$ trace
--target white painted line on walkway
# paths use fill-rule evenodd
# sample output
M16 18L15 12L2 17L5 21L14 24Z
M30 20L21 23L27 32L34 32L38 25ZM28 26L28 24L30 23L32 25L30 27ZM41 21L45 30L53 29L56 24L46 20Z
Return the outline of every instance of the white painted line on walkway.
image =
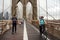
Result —
M24 19L24 29L23 40L28 40L27 30L26 27L26 23Z

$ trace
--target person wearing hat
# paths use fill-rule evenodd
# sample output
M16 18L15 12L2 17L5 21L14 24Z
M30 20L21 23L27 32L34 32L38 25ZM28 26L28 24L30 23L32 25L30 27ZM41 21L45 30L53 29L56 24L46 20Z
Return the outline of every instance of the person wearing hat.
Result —
M45 17L41 16L39 18L39 25L40 31L40 35L42 35L42 34L45 30L45 22L43 18Z

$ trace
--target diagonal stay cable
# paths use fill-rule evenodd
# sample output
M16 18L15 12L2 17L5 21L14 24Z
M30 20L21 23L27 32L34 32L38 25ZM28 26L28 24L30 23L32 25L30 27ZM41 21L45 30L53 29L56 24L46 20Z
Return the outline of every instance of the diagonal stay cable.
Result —
M9 5L4 11L4 12L8 10L10 7L11 9L11 5Z
M10 5L4 10L4 12L8 10L10 8L14 6ZM17 7L17 6L16 5L16 7Z
M41 9L48 13L48 15L51 17L55 20L56 20L53 16L46 11L45 9L40 6Z

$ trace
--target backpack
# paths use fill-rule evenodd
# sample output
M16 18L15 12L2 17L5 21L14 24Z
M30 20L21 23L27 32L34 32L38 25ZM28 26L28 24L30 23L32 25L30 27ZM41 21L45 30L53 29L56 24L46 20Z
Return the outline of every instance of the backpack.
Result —
M17 18L12 18L13 23L16 23Z
M40 21L40 25L44 25L45 24L44 19L41 19Z

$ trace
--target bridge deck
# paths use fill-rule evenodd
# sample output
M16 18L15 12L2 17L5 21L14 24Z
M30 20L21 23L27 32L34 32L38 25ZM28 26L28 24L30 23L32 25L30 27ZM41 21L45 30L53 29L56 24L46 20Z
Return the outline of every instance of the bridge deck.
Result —
M4 35L2 35L2 37L0 37L0 40L26 40L27 39L27 40L45 40L46 38L44 36L40 37L40 33L39 33L39 30L36 28L34 26L26 22L25 24L17 25L17 33L14 34L12 36L11 29L9 30ZM50 40L60 40L50 35L50 34L47 35L47 40L50 39ZM24 32L26 27L26 32ZM25 33L27 34L24 36ZM25 36L26 38L24 38ZM27 35L27 37L26 36Z

